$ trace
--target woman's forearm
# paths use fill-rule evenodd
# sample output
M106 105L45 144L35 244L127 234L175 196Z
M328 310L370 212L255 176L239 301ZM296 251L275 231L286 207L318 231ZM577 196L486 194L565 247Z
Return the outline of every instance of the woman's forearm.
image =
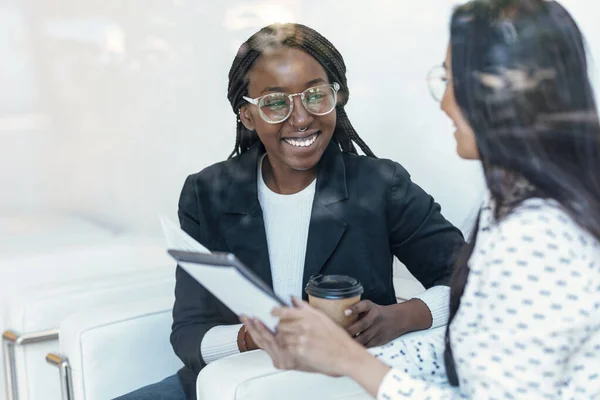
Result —
M391 368L374 357L370 353L360 346L358 346L349 352L341 367L342 375L348 376L362 386L372 396L376 397L381 384Z

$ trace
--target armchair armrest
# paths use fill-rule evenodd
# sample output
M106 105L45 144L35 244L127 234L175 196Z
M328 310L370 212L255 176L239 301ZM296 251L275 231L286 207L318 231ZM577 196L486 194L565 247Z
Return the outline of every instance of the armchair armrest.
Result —
M348 378L333 378L324 375L294 371L284 371L276 369L267 353L259 350L240 354L222 359L210 364L202 370L198 377L197 384L197 400L217 399L228 400L277 400L284 399L288 400L325 399L363 400L372 398L356 383Z
M355 382L348 378L334 378L319 374L279 370L274 367L268 354L263 351L253 351L225 358L210 364L201 371L197 380L197 400L205 400L218 398L222 400L280 400L332 399L359 400L373 398ZM435 329L410 333L401 337L408 340L419 338L424 338L430 335L435 336L443 335L446 327L440 327Z
M81 313L74 314L64 320L60 327L60 354L49 357L48 362L64 365L67 359L70 370L66 372L71 384L73 392L69 399L101 400L116 397L174 374L183 365L175 355L169 341L172 319L171 315L174 297L171 295L91 309ZM65 379L64 370L60 377Z

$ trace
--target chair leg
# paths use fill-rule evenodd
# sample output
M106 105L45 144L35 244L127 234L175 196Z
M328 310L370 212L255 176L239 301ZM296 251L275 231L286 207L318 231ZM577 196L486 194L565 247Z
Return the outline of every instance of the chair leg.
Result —
M60 379L61 381L61 386L62 400L74 400L74 395L72 383L72 379L71 370L69 362L67 358L58 354L53 353L49 353L46 357L46 361L50 364L55 366L59 368Z
M35 343L58 339L58 330L51 330L40 332L19 335L13 331L7 330L2 334L3 352L3 358L7 400L19 400L17 377L15 352L15 348L18 347L24 346L31 343Z
M3 350L4 376L7 400L18 400L15 364L15 352L14 345L16 337L13 332L5 331L2 336Z

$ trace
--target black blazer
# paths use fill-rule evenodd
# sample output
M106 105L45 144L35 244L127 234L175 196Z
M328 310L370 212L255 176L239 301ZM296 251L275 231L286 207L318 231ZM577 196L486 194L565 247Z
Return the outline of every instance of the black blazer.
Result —
M363 298L386 306L396 302L392 279L392 264L394 254L426 288L440 284L447 284L456 252L464 243L461 232L441 215L439 205L417 185L412 182L406 170L396 162L344 153L332 142L326 150L320 162L309 230L303 284L315 273L351 275L361 281L365 290ZM233 253L272 287L272 279L263 217L257 194L257 168L259 156L265 152L261 144L257 144L240 156L214 165L187 178L181 193L178 213L182 229L210 250ZM171 342L175 352L186 366L178 374L188 398L195 398L195 378L205 364L200 353L200 344L206 332L214 326L239 323L237 316L213 296L182 269L177 267Z

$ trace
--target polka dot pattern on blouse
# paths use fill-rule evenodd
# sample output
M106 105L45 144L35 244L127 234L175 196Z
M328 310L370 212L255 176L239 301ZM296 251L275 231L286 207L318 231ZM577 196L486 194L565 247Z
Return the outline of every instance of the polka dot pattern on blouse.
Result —
M450 328L450 337L460 385L458 389L448 386L443 367L443 344L438 337L425 337L419 342L412 339L403 342L402 338L371 352L393 367L380 386L379 399L585 399L600 398L600 243L575 223L556 202L542 199L529 199L507 216L497 221L493 217L493 207L490 202L482 208L477 242L469 263L470 273L459 310Z

